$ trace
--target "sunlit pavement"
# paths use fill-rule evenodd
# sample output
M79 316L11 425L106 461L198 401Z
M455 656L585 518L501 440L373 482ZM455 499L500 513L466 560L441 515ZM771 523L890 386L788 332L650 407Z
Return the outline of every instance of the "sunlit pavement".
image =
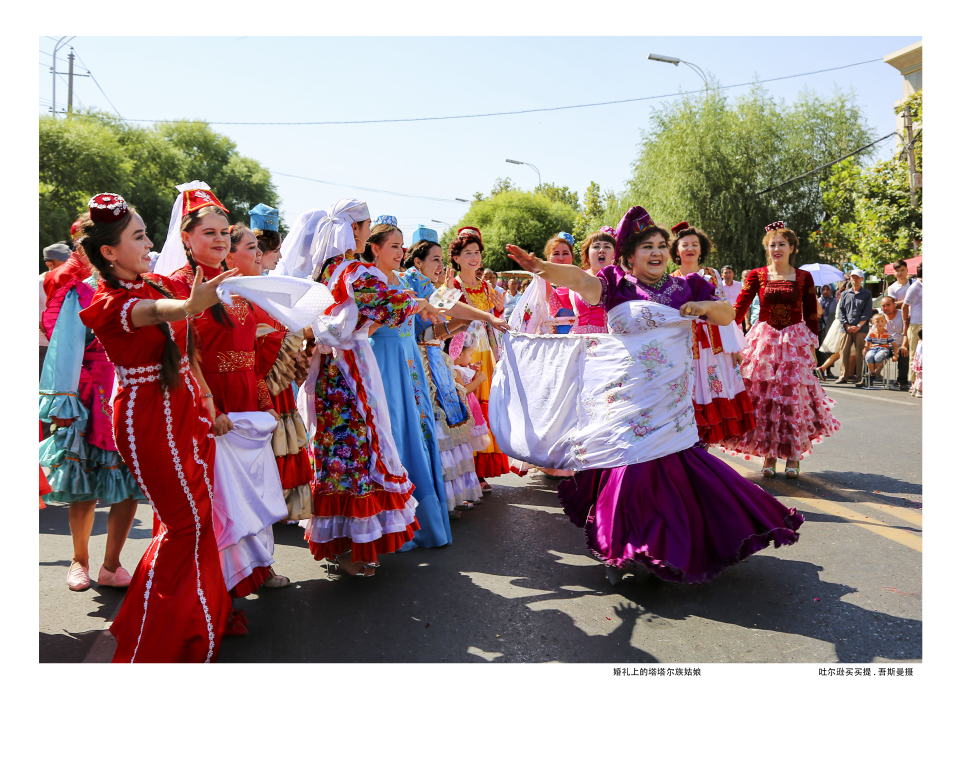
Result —
M559 510L555 480L539 475L493 479L494 492L452 524L454 544L440 549L422 549L386 556L373 579L332 577L309 555L300 527L275 525L277 571L293 579L292 585L236 601L248 613L249 635L223 639L220 662L576 662L639 663L920 661L921 657L921 501L920 420L923 402L898 392L862 392L851 387L827 386L843 428L803 461L800 480L784 480L780 463L776 480L759 479L760 462L721 457L806 517L797 545L762 551L699 587L664 583L645 571L610 586L601 565L588 556L582 533ZM64 584L71 553L66 506L52 506L40 511L40 661L45 662L102 662L110 660L114 645L107 628L124 594L108 587L72 594ZM122 560L131 571L149 542L150 508L141 506ZM106 531L106 509L98 509L91 546L91 578L100 568Z

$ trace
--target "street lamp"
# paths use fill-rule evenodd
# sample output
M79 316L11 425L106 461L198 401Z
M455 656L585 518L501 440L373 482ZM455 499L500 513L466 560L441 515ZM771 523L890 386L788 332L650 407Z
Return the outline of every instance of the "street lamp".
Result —
M53 52L53 63L51 68L52 76L52 102L53 104L51 110L55 118L56 115L56 97L57 59L56 57L58 50L74 39L76 36L62 36L55 44Z
M540 173L537 167L530 163L508 159L504 160L508 163L520 165L526 165L532 168L537 172L538 178L538 186L541 186L542 184Z
M684 63L696 72L704 81L705 87L709 87L706 76L700 68L699 66L678 58L674 57L649 53L647 59L672 64L677 67L680 63Z

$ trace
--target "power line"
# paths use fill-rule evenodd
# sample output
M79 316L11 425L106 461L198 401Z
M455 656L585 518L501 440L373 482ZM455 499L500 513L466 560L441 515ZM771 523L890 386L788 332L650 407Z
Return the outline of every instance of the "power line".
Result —
M397 123L453 120L518 115L613 105L668 98L687 95L683 91L675 93L583 104L475 114L427 117L361 120L299 122L233 122L198 120L175 120L177 122L194 123L213 125L305 126L346 125ZM880 58L830 68L792 75L772 78L725 86L717 86L715 90L723 90L819 74L882 61ZM174 120L164 120L140 118L126 118L126 122L170 122Z
M118 116L122 117L119 112L119 111L113 104L92 73L79 56L74 50L76 57L85 68L90 77L107 100Z
M768 188L758 193L757 196L761 195L818 172L840 162L873 146L898 134L896 131L887 135L853 151L837 159L831 161L809 171L799 176L795 177L773 187Z
M295 175L272 171L272 175L282 176L315 182L323 184L365 191L397 196L422 199L445 202L458 202L463 203L464 201L460 200L394 192L385 190L376 189L353 185L327 181ZM468 205L470 201L466 201Z

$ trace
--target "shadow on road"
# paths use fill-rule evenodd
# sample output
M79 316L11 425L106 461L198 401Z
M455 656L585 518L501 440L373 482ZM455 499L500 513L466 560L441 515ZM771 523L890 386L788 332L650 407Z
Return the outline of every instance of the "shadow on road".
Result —
M70 535L69 520L69 505L52 503L39 510L39 535ZM98 506L95 510L95 516L91 536L107 535L107 520L109 512L109 506ZM142 525L139 519L134 519L133 526L127 538L134 539L152 539L152 527Z

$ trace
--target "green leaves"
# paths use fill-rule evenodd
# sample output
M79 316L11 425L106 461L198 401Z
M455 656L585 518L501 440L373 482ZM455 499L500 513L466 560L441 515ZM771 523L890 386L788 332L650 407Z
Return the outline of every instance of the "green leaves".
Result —
M898 146L896 156L867 168L860 168L848 160L833 167L830 176L822 184L825 220L820 230L813 233L813 242L837 262L850 262L869 272L880 273L885 265L900 258L909 258L914 255L913 242L922 240L922 188L917 189L917 207L913 208L909 185L909 168L905 153ZM917 171L922 173L922 141L919 133L922 120L922 92L918 91L894 109L899 113L909 107L913 115Z
M447 230L440 240L445 252L461 226L475 226L482 232L484 244L484 265L498 271L516 268L516 264L506 253L505 246L510 243L540 255L548 239L561 231L573 232L577 212L569 202L571 192L565 187L559 188L549 185L560 199L553 199L543 194L527 192L514 188L507 179L505 184L498 178L497 186L489 197L474 200L467 214L453 227Z
M40 117L40 248L69 236L69 228L93 194L108 191L122 194L143 218L156 250L160 249L166 236L177 184L197 179L205 181L229 210L231 221L246 221L249 208L261 202L278 208L280 200L268 170L255 160L238 154L234 142L203 123L172 122L146 127L128 125L105 113L78 113L73 120Z

